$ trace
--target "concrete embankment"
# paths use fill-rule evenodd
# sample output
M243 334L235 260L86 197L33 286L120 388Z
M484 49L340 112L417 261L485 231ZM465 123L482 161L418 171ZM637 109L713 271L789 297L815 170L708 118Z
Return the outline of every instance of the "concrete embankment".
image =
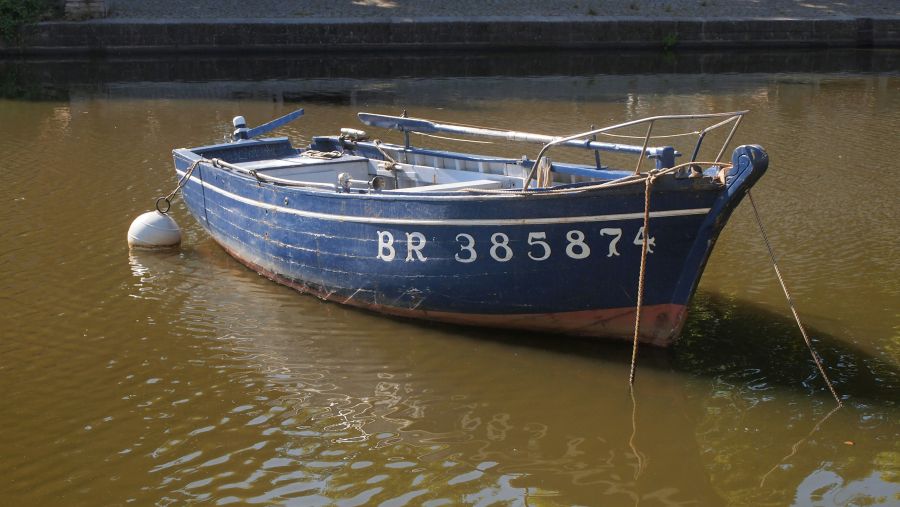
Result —
M589 48L704 48L900 47L900 16L807 18L789 19L751 18L697 18L657 19L633 17L608 17L588 18L582 17L531 18L525 17L428 18L288 19L277 20L255 19L112 19L75 22L46 22L22 27L20 41L17 45L0 45L0 51L9 54L44 54L89 53L97 54L273 51L498 49L503 50Z

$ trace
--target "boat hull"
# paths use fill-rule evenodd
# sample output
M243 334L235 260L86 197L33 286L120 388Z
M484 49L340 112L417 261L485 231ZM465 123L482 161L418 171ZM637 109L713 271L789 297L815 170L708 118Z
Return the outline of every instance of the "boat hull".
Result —
M635 307L596 309L569 312L500 314L451 312L393 306L374 303L368 300L343 295L327 289L285 277L262 266L248 261L238 253L223 245L224 250L241 263L265 277L303 293L313 295L321 299L396 317L414 319L458 325L497 328L566 334L576 336L600 337L632 340L635 322ZM641 318L641 342L663 347L669 346L680 332L687 316L687 306L674 304L642 305Z
M200 164L182 191L189 209L211 236L238 260L271 279L327 300L397 316L461 324L630 339L633 332L643 226L644 193L642 184L603 192L533 196L352 194L267 184L235 172ZM650 239L640 337L643 342L664 346L673 342L683 326L687 307L719 231L745 191L766 168L763 151L745 146L735 152L736 165L725 185L661 186L651 196ZM176 151L176 170L182 175L192 160Z

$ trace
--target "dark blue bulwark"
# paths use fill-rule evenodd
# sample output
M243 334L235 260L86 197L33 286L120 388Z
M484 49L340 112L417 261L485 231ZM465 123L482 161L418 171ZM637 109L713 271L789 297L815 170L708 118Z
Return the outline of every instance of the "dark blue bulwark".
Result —
M514 316L634 308L643 226L644 188L642 184L579 193L475 194L365 192L346 193L328 189L278 185L261 181L247 174L205 163L199 165L182 191L189 210L212 237L238 259L277 280L333 300L378 309L434 313ZM651 194L650 247L644 305L688 305L717 236L742 195L766 169L766 155L759 147L743 146L735 151L727 184L661 178ZM235 163L297 154L287 141L278 139L245 142L174 152L179 177L199 155Z

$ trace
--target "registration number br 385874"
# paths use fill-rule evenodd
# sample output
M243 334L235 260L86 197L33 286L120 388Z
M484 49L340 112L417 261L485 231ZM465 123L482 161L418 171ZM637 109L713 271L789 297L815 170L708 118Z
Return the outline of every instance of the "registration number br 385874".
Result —
M503 232L491 233L489 242L477 242L473 235L461 232L454 236L458 249L453 256L454 261L461 263L471 263L486 256L496 262L508 262L518 255L523 255L535 262L546 261L554 255L565 255L569 258L578 260L590 257L595 250L599 250L607 257L621 256L620 247L624 232L622 228L601 228L597 238L588 238L582 230L575 229L565 232L565 242L561 252L553 251L546 231L533 231L528 233L524 243L514 249L508 234ZM377 231L377 258L386 262L391 262L405 254L405 262L427 262L429 258L429 241L422 232L404 232L405 238L399 239L390 231ZM630 243L642 247L644 228L640 227ZM655 246L655 238L651 236L648 240L648 253L652 253Z

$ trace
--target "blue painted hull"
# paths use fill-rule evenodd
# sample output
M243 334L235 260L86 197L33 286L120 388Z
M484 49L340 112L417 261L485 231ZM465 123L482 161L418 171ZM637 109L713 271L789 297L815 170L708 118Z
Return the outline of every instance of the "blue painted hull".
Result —
M637 185L572 194L484 195L349 193L265 183L245 174L201 163L181 191L188 208L205 230L234 257L274 280L327 299L394 315L469 324L627 338L632 332L640 260L645 186ZM744 193L766 169L766 154L754 146L736 149L733 168L726 183L701 185L683 179L655 185L651 198L650 236L652 253L648 254L641 340L658 345L671 344L681 329L688 305L719 232ZM175 164L179 178L199 154L243 160L264 156L270 145L251 141L196 150L175 150Z

